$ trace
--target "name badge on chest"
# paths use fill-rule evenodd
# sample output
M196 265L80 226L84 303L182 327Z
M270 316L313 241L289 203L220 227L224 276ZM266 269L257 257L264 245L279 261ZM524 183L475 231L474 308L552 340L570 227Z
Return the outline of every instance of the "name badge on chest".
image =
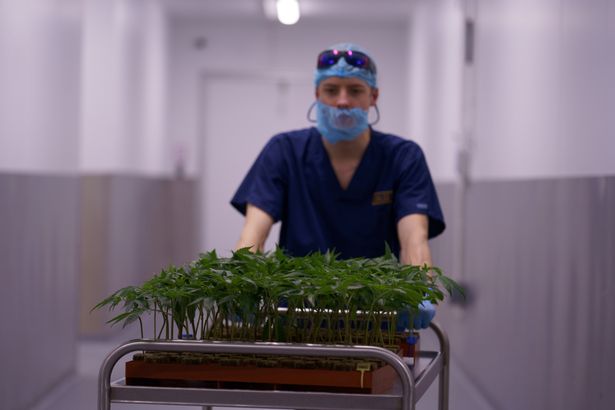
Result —
M393 200L393 193L392 189L387 191L382 191L374 192L372 199L372 205L375 206L383 205L392 204Z

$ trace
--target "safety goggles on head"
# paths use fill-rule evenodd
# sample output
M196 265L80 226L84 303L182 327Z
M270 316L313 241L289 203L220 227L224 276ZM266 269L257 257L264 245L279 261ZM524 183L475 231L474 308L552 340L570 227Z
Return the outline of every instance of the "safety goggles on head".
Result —
M321 52L318 57L317 66L318 69L326 69L335 65L342 57L345 59L346 63L354 67L365 69L375 74L376 72L376 66L368 56L362 52L350 50L339 50L334 49Z

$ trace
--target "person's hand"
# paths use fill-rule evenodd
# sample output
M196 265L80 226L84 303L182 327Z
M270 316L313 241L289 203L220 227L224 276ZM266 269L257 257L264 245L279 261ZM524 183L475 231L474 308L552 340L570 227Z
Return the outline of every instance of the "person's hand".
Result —
M433 304L430 301L426 300L419 305L419 309L418 313L414 316L413 325L413 329L423 329L427 328L434 317L436 312Z
M409 329L412 325L412 329L423 329L428 327L436 312L433 304L429 301L425 300L419 305L419 309L417 313L411 317L409 311L405 310L398 313L396 327L399 332ZM409 322L412 318L412 323Z

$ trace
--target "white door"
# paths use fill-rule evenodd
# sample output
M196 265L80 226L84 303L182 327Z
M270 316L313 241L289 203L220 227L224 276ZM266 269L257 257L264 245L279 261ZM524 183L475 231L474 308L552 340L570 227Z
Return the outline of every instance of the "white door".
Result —
M253 162L271 136L282 131L301 128L311 125L306 118L307 111L314 98L314 89L310 78L292 78L270 75L230 74L226 75L205 75L203 81L201 129L202 133L200 193L201 205L201 250L208 251L215 248L220 255L228 255L237 242L243 223L243 216L230 205L230 200ZM264 249L269 250L274 248L279 236L279 223L274 226Z

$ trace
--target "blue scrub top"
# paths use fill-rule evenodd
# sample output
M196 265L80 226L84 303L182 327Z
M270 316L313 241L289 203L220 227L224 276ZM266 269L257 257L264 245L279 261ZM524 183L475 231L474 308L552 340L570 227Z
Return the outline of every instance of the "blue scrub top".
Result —
M231 201L232 205L244 215L248 202L267 213L276 221L282 221L279 243L291 256L302 256L317 251L335 250L341 258L364 257L371 258L384 255L386 242L398 257L400 248L396 224L404 216L415 213L426 214L429 218L429 238L435 237L444 230L445 224L435 188L422 150L416 143L396 136L372 130L368 147L346 190L342 189L336 176L318 130L313 127L275 135L266 145L244 179Z

